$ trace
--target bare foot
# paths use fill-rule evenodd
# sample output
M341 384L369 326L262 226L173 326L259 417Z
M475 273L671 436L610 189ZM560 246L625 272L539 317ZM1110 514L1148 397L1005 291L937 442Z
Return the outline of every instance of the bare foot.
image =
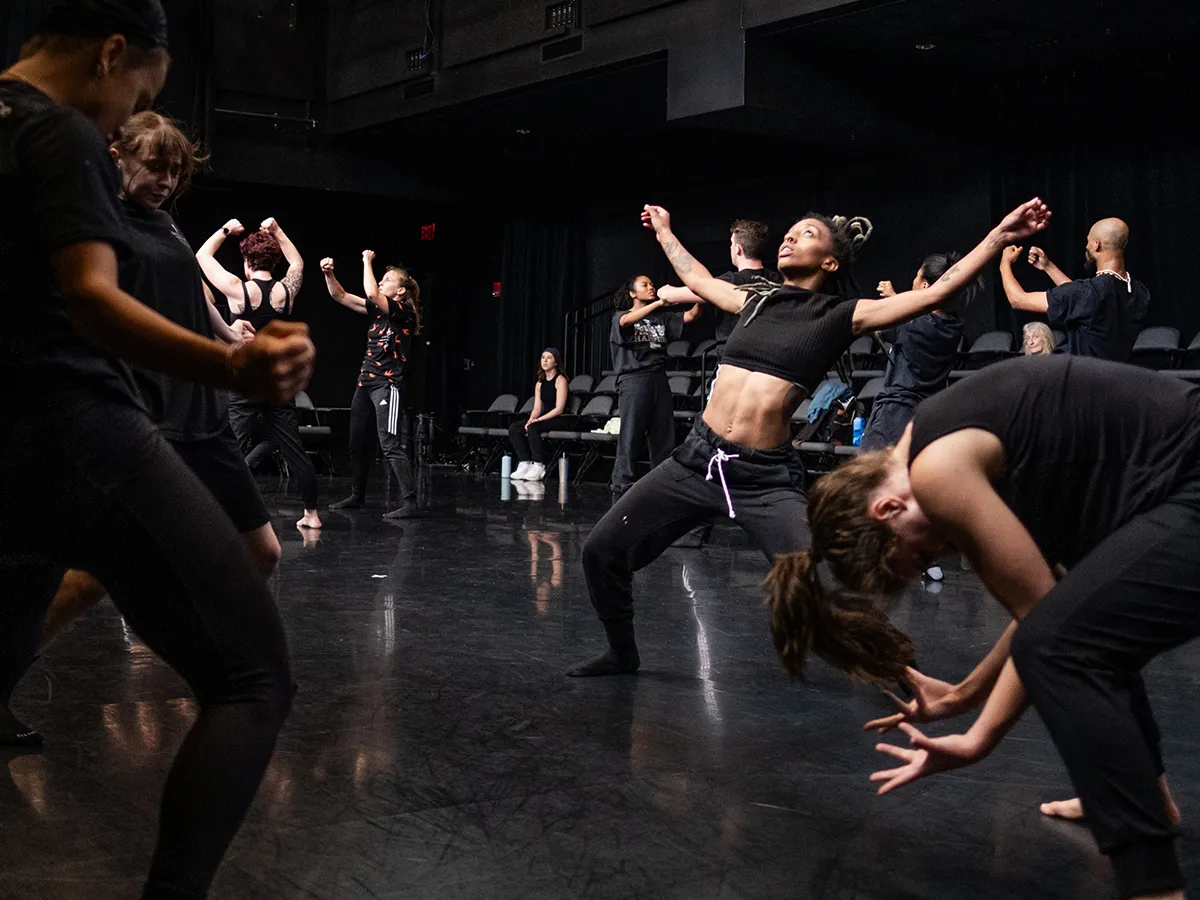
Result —
M1044 815L1069 820L1079 820L1085 817L1081 801L1077 798L1067 800L1049 802L1040 804L1039 809Z
M1084 818L1084 812L1080 798L1074 798L1069 800L1048 802L1040 805L1039 809L1045 815L1074 821ZM1180 810L1174 801L1164 776L1160 776L1159 783L1169 821L1175 825L1179 825L1182 819Z
M296 523L298 527L318 529L322 528L322 523L316 510L312 509L310 510L306 509L303 517Z

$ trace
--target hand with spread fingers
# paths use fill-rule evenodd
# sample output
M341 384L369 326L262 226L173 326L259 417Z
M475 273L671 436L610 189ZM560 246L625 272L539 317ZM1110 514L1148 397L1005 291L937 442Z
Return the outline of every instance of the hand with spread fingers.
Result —
M970 765L984 758L991 750L969 734L930 738L911 725L902 722L899 727L910 739L910 749L880 742L875 749L901 760L904 764L896 768L874 772L870 777L871 782L882 782L877 793L883 795L918 779L942 772Z
M957 686L925 675L909 666L906 670L906 680L915 698L907 702L891 691L883 691L900 711L892 715L867 722L863 729L882 734L905 723L928 722L949 718L969 710L971 706L959 692Z

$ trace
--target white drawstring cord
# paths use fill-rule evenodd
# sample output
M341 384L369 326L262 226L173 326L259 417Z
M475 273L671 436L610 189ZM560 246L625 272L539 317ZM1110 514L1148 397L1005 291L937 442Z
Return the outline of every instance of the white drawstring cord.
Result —
M723 464L728 461L739 458L739 454L728 454L718 448L716 452L710 459L706 476L706 481L713 481L712 469L715 462L717 468L729 512L729 518L736 518L725 476Z

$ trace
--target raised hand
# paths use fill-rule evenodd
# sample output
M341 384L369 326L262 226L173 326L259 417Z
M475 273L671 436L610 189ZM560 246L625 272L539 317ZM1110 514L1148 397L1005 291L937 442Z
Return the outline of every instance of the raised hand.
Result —
M871 782L883 782L876 793L882 795L911 782L927 776L973 764L988 755L986 749L968 735L954 735L938 738L927 737L910 724L902 723L900 727L909 738L911 749L883 743L876 745L876 750L891 755L905 764L896 768L874 772L870 777Z
M914 700L907 701L890 691L883 692L900 711L892 715L872 720L864 724L864 730L871 730L882 734L905 723L934 721L951 717L965 711L969 708L954 685L925 675L910 666L906 668L906 679L914 695Z
M1011 266L1019 257L1023 249L1021 246L1013 245L1004 248L1001 255L1001 262L1006 265Z
M308 335L308 326L302 323L275 320L258 332L253 342L234 349L231 360L236 390L254 401L276 405L291 402L298 393L306 388L311 377L315 358L315 349Z
M641 219L643 226L658 233L669 230L671 224L669 212L664 207L647 204L644 208L641 214Z
M334 262L332 258L327 257L320 260L320 267L323 273L330 274L334 274Z
M234 236L242 234L244 231L244 227L240 221L235 218L230 220L223 226L223 230L228 231L229 235Z
M1022 204L1006 216L997 227L996 233L1007 244L1015 243L1045 229L1049 223L1051 212L1047 205L1037 197Z
M261 230L271 233L275 233L279 228L277 221L274 217L269 217L263 221L260 226Z
M1029 264L1040 271L1045 272L1050 264L1050 261L1042 248L1031 246L1029 252L1028 260Z
M884 298L895 296L897 292L894 287L892 282L888 280L884 280L879 282L877 286L877 292Z
M362 252L362 258L364 263L369 264L373 263L376 255L374 251L369 249Z

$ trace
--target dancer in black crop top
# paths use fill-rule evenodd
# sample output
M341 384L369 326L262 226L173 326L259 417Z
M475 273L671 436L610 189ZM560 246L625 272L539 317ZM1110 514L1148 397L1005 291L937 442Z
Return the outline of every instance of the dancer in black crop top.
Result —
M364 297L346 292L336 277L332 258L322 259L321 267L330 296L345 308L370 317L367 335L367 346L350 409L350 448L352 492L348 497L330 505L331 509L356 509L365 506L370 456L372 452L372 423L384 456L390 464L398 482L401 505L384 516L389 519L404 519L418 516L417 496L411 464L404 450L400 437L403 414L403 384L412 337L420 326L420 286L405 268L389 265L381 282L377 281L373 269L374 251L364 250L362 254L362 278Z
M304 263L297 249L274 218L267 218L258 230L247 235L240 243L245 278L240 278L226 270L214 257L227 237L242 234L245 228L234 218L212 235L197 252L196 257L207 279L224 297L235 320L247 321L257 330L273 321L290 319L296 296L302 286ZM318 497L316 470L302 443L295 405L270 406L254 403L237 394L231 394L229 400L230 423L245 457L253 450L255 424L262 423L283 456L290 474L298 479L305 514L296 524L302 528L321 528L322 524L317 511ZM283 279L275 280L273 273L286 260L288 267Z
M1139 673L1151 659L1200 635L1200 389L1171 377L1115 363L1072 356L1035 356L997 364L923 402L898 446L850 461L815 484L808 508L814 549L779 558L772 573L772 632L786 669L801 676L809 651L863 680L907 680L916 696L893 716L867 724L880 732L897 725L907 733L913 749L879 745L903 764L873 775L883 793L935 772L972 764L990 753L1030 701L1037 708L1070 772L1095 838L1113 864L1122 897L1182 897L1183 882L1172 843L1179 815L1165 788L1158 732ZM896 592L932 558L951 549L965 553L991 593L1015 620L975 671L955 685L913 671L913 646L869 601L870 595ZM980 716L965 734L931 740L911 725L981 708ZM855 595L852 603L822 586L818 559Z

